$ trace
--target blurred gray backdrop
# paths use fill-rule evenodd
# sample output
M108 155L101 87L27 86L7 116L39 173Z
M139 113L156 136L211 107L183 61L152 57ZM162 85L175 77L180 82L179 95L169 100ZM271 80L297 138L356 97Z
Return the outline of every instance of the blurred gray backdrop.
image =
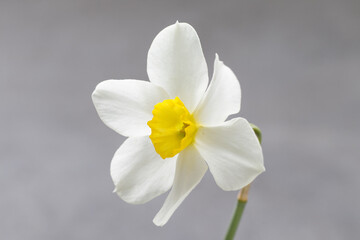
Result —
M209 0L85 1L33 1L1 0L0 5L0 162L0 240L34 239L175 239L223 239L235 205L237 192L225 192L219 189L209 173L184 202L165 226L159 229L151 221L164 202L165 195L143 205L128 205L112 193L113 185L109 173L110 160L124 138L109 129L101 122L94 109L90 95L98 82L112 78L131 78L147 80L146 59L148 49L156 33L177 20L187 22L194 26L200 37L211 75L215 53L235 72L242 85L242 109L240 115L260 126L263 132L263 147L267 171L254 181L247 206L236 239L259 240L318 240L360 239L359 153L360 87L360 0L248 0L214 1Z

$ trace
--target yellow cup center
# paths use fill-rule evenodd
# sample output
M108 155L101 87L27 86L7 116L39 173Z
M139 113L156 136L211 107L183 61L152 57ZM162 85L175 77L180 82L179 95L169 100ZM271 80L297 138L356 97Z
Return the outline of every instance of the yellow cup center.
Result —
M193 142L197 130L197 126L193 117L186 108L182 101L177 97L174 99L169 99L155 105L154 107L152 120L147 123L151 130L150 138L156 151L163 159L175 156L177 154Z

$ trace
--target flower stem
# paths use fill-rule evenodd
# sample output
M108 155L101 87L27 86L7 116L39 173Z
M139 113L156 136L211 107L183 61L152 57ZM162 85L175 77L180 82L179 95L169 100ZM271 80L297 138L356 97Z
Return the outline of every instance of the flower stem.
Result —
M225 239L226 240L233 240L237 230L237 228L241 219L245 206L247 202L247 197L250 186L250 184L241 189L241 190L238 195L237 204L233 217L226 236Z
M249 188L250 188L250 184L240 190L240 191L237 198L237 206L236 206L234 214L226 235L225 240L233 240L237 230L240 221L246 204L247 203ZM262 135L260 130L256 125L252 124L250 124L254 131L260 143L262 139Z

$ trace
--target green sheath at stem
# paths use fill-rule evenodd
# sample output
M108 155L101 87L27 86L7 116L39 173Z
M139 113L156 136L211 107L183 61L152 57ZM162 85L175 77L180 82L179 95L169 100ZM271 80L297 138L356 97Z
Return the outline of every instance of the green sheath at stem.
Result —
M226 235L225 240L233 240L237 230L240 221L247 201L248 192L250 187L250 184L241 189L239 193L237 201L237 205L231 222L228 231ZM260 129L256 126L255 125L250 123L250 124L254 131L260 143L262 139L262 135Z
M260 129L255 125L251 123L250 122L250 126L254 129L253 130L255 133L261 145L262 138L262 134Z

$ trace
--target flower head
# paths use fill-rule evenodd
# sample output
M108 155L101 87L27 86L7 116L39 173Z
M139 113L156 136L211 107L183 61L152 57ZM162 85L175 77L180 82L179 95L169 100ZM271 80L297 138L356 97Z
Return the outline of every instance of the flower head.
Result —
M209 168L218 186L224 190L238 190L251 182L264 170L262 150L259 142L248 121L243 118L237 118L227 121L228 116L239 112L241 96L240 85L235 75L216 55L212 79L209 85L208 70L197 33L189 24L177 22L161 31L155 38L148 53L147 70L150 82L135 80L109 80L99 83L92 96L95 107L100 117L105 124L120 134L128 137L116 152L111 163L111 176L115 185L115 192L126 202L136 204L145 203L172 188L163 206L154 219L154 223L159 226L164 225L184 199L200 181Z

